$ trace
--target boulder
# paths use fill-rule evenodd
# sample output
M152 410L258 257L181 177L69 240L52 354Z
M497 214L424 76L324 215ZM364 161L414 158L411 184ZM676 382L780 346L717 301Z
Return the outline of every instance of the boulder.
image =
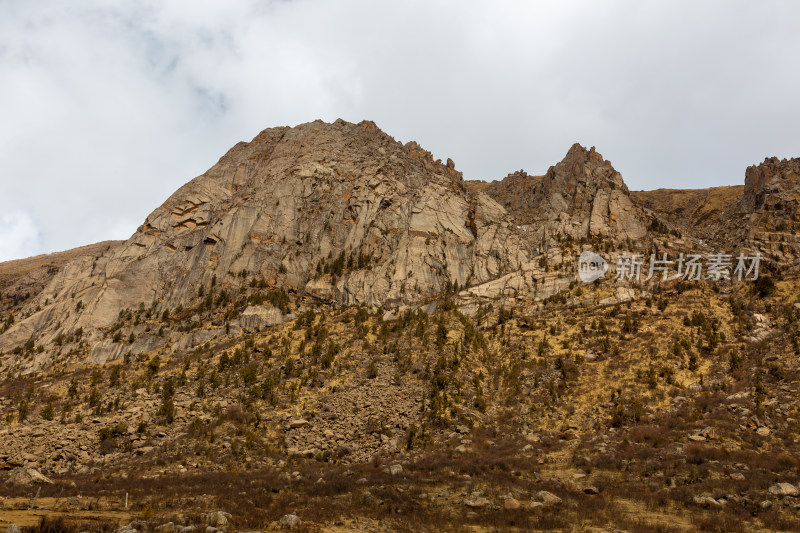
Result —
M538 492L536 496L543 504L550 505L554 505L562 503L562 499L554 494L548 491L542 491Z
M311 425L310 422L305 419L301 418L297 418L290 421L287 425L287 429L297 429L307 427Z
M482 496L480 492L473 492L463 502L465 506L472 508L476 508L487 507L491 505L491 501L488 499Z
M302 520L298 516L294 514L286 514L280 519L279 523L281 526L291 528L296 527L302 524Z
M54 483L48 478L35 469L27 467L19 467L11 471L6 481L6 484L12 484L30 486L28 485L51 484Z
M700 495L698 496L694 496L693 499L694 503L698 505L706 508L721 507L720 502L708 495Z
M781 482L770 486L768 490L770 494L782 497L786 496L790 496L792 497L800 495L800 490L796 486L786 482Z
M204 518L206 525L218 528L227 526L232 518L232 515L226 512L222 511L214 511L204 515Z
M403 469L402 465L398 464L393 464L383 470L384 472L394 476L399 475L403 473Z
M504 502L504 509L509 510L516 510L521 508L521 504L520 503L517 499L513 498L507 498Z

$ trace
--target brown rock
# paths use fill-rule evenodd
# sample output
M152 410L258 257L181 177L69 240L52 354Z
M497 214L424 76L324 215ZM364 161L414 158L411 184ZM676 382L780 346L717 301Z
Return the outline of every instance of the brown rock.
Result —
M6 484L27 485L52 484L53 482L48 478L35 469L26 467L20 467L11 471L6 481Z
M504 509L509 510L516 510L521 508L521 504L520 503L517 499L513 498L507 498L504 502Z
M549 169L545 176L529 176L523 171L511 174L499 182L493 182L485 188L486 192L512 213L518 223L530 236L533 242L540 243L543 237L568 236L577 240L594 237L606 237L614 240L639 239L646 235L646 213L631 202L628 190L620 174L593 148L588 150L576 143L570 149L562 161Z

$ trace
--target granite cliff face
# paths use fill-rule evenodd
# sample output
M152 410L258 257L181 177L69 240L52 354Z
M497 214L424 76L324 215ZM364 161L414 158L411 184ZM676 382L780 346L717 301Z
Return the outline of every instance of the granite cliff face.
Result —
M96 257L81 257L65 266L23 310L26 317L0 336L0 351L8 351L34 337L37 345L46 345L78 331L93 348L93 361L119 357L122 349L101 338L127 309L145 308L159 314L191 306L208 288L235 294L254 284L283 290L337 306L353 304L394 307L417 303L455 288L481 284L518 268L531 258L526 244L503 208L486 195L467 191L452 161L442 164L413 141L403 146L368 122L351 124L340 120L333 124L318 122L264 130L252 142L235 145L212 169L183 186L150 215L131 238ZM166 340L142 333L136 336L139 351L151 350Z
M553 239L566 237L579 241L595 238L602 238L617 241L629 239L636 241L646 236L648 216L643 209L634 205L629 196L629 192L619 172L592 147L588 150L576 143L570 149L563 160L550 168L544 176L530 176L522 171L511 174L499 182L493 182L483 189L513 214L518 224L523 225L533 238L545 245Z
M786 159L779 160L775 157L765 159L763 163L748 167L745 174L745 186L743 195L739 203L740 211L747 213L770 212L791 219L795 222L800 212L800 158Z
M505 299L524 300L534 305L565 289L575 277L573 255L600 242L645 247L669 247L686 212L711 221L680 226L688 236L679 246L702 245L701 239L748 251L758 250L779 263L797 257L800 244L794 232L798 222L800 160L767 159L762 165L748 168L744 192L734 214L732 194L715 203L716 195L678 195L630 194L620 174L599 153L576 144L544 176L531 176L521 170L493 183L464 182L451 159L443 164L413 141L402 145L367 121L355 125L340 120L332 124L320 122L264 130L250 142L237 144L204 174L186 183L149 216L125 243L111 243L59 265L14 281L13 310L0 329L0 353L20 368L31 369L74 359L98 362L164 349L187 350L222 336L261 331L291 319L308 308L359 305L391 314L453 294L468 314L477 311L479 303L504 305ZM171 317L169 324L158 324L158 317Z
M800 226L800 158L786 159L780 160L772 156L759 165L748 167L746 171L744 192L738 204L738 210L743 218L734 222L732 234L737 239L747 243L752 248L760 251L773 261L784 266L796 268L796 260L800 255L800 237L796 233Z

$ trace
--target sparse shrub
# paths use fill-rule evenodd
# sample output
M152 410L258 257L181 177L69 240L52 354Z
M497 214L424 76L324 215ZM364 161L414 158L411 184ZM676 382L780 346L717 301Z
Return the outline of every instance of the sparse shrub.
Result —
M54 407L52 403L48 403L42 410L40 414L43 419L47 421L52 421L55 415Z
M160 368L161 362L159 355L155 355L147 364L147 369L150 376L151 377L155 376L158 372Z

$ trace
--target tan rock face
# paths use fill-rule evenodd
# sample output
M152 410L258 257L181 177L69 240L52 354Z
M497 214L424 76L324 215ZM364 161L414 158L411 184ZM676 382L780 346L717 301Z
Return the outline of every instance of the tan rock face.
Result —
M560 163L550 168L537 188L536 194L541 200L540 207L541 211L540 220L550 234L568 235L576 239L598 237L638 240L646 235L644 216L632 203L621 175L593 148L587 150L576 143Z
M242 314L240 318L240 323L243 330L247 332L257 332L265 330L271 327L296 318L295 314L283 314L280 309L270 306L249 306Z
M727 236L735 243L744 243L752 251L759 251L771 261L791 266L800 255L800 236L796 235L800 227L800 158L786 159L780 160L772 156L759 165L748 167L746 171L744 192L738 204L738 213L732 214L728 227Z
M493 182L484 187L485 191L503 205L514 215L515 219L536 241L558 237L570 237L576 240L599 237L621 240L627 239L638 240L646 235L646 213L631 202L628 190L620 174L593 148L588 150L575 143L561 162L550 168L545 176L530 176L522 171L510 175L500 182Z
M442 165L413 141L403 146L368 122L354 125L340 120L333 124L318 122L264 130L249 143L238 143L208 171L180 188L148 217L132 237L99 256L78 258L64 266L24 311L31 314L0 336L0 351L8 351L32 338L46 347L58 336L83 328L84 338L93 343L116 321L121 310L146 306L158 313L194 303L202 286L234 291L252 279L270 280L274 286L312 295L336 305L394 306L413 303L440 293L455 282L460 287L481 284L512 271L530 259L528 249L504 209L486 195L467 191L452 161ZM123 351L118 348L93 350L93 360L121 357ZM143 344L141 350L154 348L162 340L154 338ZM38 366L46 362L47 353L36 357Z
M739 204L740 210L744 212L771 211L790 216L799 214L800 188L800 158L786 159L780 160L776 157L767 158L760 165L747 167L745 178L745 189Z

